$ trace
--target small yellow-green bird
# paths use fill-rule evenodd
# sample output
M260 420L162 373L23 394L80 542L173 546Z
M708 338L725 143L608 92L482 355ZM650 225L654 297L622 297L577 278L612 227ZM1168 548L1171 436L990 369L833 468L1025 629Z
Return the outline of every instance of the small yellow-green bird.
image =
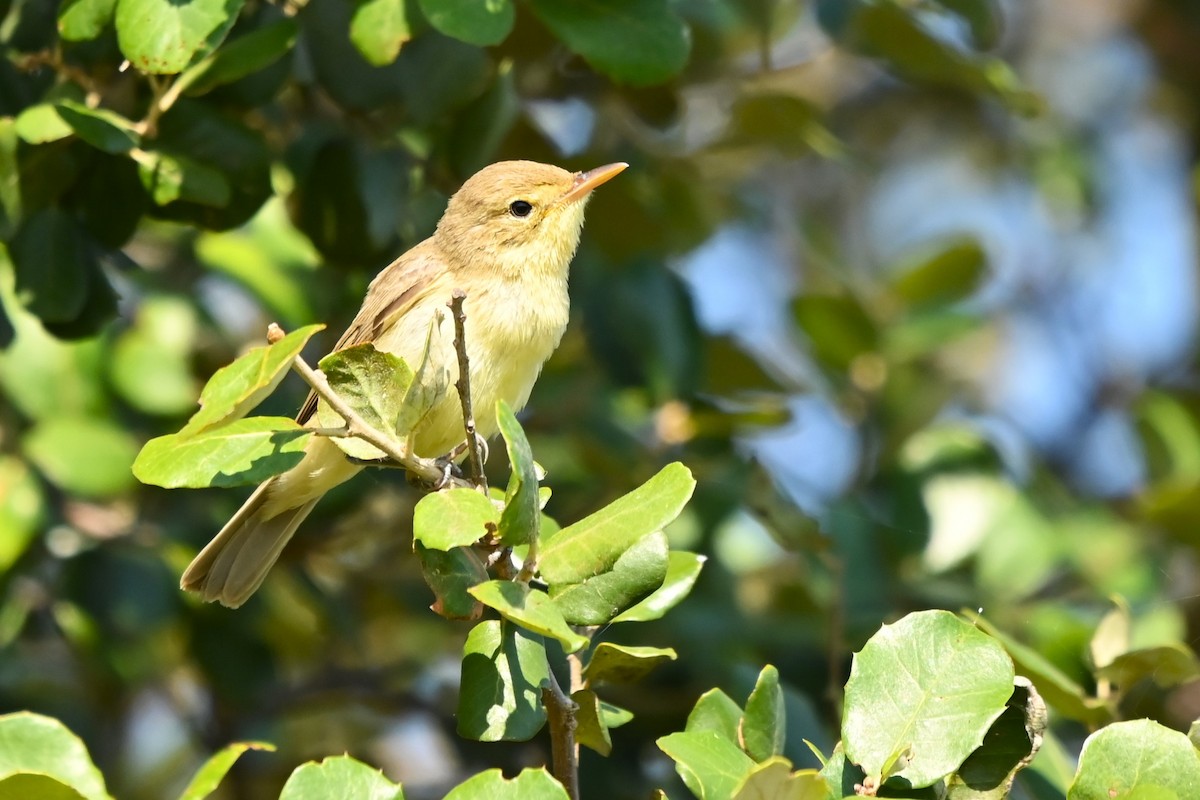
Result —
M497 432L491 409L503 398L516 410L524 406L545 361L559 344L569 318L568 269L580 239L585 206L592 190L627 168L621 162L578 173L531 161L510 161L489 165L467 180L451 198L434 234L396 259L373 280L359 312L334 349L338 350L367 342L405 359L414 369L427 351L434 367L445 371L447 389L413 431L411 440L415 454L433 458L447 453L463 441L464 430L457 390L458 365L451 347L425 347L435 315L443 314L454 289L464 290L471 393L476 408L488 410L478 415L477 431L486 438ZM313 436L299 465L263 483L190 565L181 578L181 587L233 608L242 605L259 586L297 528L325 493L363 468L350 462L330 438ZM311 396L297 418L302 424L315 425L316 398Z

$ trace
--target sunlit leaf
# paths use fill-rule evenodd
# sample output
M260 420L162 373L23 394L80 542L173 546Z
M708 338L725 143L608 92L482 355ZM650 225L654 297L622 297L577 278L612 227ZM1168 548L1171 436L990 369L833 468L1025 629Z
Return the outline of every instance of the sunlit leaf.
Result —
M502 541L508 545L524 544L539 537L540 511L538 492L538 476L531 448L524 432L507 402L500 400L495 409L498 428L504 440L511 468L511 475L505 494L505 505L499 521L499 533Z
M576 584L607 571L627 549L650 533L661 530L677 516L692 495L696 483L689 470L681 464L675 463L665 467L655 476L638 488L582 520L559 531L542 550L539 560L541 574L551 584Z
M1169 729L1149 719L1113 723L1099 730L1085 740L1079 759L1078 771L1067 793L1067 800L1111 800L1115 798L1189 798L1200 784L1200 753L1183 733Z
M678 654L671 648L623 646L608 642L601 642L596 647L584 671L584 675L589 685L605 682L616 683L630 683L638 681L661 664L676 660Z
M472 777L453 789L445 796L444 800L568 800L568 796L564 788L543 768L526 768L514 779L505 779L500 769L487 770Z
M133 463L133 474L144 483L171 488L224 487L255 484L286 471L300 462L311 433L289 418L275 417L249 417L191 434L182 433L158 437L147 442Z
M736 746L740 742L739 729L744 714L743 709L722 690L715 688L702 694L689 714L685 728L686 732L713 732Z
M0 716L0 779L7 778L23 773L36 773L63 784L88 800L111 800L106 790L103 776L93 764L82 741L57 720L27 712L19 712ZM15 785L9 784L6 788L17 789ZM67 796L50 794L55 798ZM15 798L22 795L9 795Z
M550 595L568 622L579 625L598 625L607 623L662 586L668 570L668 544L666 535L660 530L646 536L621 553L607 570L577 583L550 583Z
M291 332L273 344L254 348L228 365L216 371L202 390L199 401L201 407L192 417L180 434L186 436L192 436L216 425L242 418L266 398L278 385L287 373L294 359L301 351L311 336L323 329L324 325L310 325Z
M117 0L65 0L60 7L58 13L58 31L64 41L84 41L94 39L100 35L112 22Z
M327 758L318 763L310 762L302 765L292 772L282 790L279 800L322 800L333 797L344 797L359 800L404 800L404 795L400 786L387 779L380 770L368 766L346 755Z
M413 372L403 359L391 353L377 349L369 342L326 355L319 363L319 367L326 377L331 389L359 415L367 425L400 441L408 430L396 430L406 395L414 379ZM335 444L349 456L367 460L383 458L385 454L373 445L359 438L334 438ZM317 406L316 418L323 427L336 428L344 426L346 421L322 399Z
M402 47L412 36L410 23L407 18L406 4L412 0L363 0L357 4L350 25L350 38L356 48L368 62L376 66L383 66L394 62Z
M115 20L120 50L135 68L143 72L155 74L172 74L182 72L197 54L215 48L224 38L235 21L245 0L193 0L183 4L165 0L120 0L117 6Z
M208 759L196 773L180 796L180 800L205 800L216 788L241 755L249 750L275 751L275 746L264 742L238 742L224 747Z
M783 757L775 756L758 764L749 771L733 791L732 800L827 800L830 796L827 781L815 770L794 770L793 765Z
M491 500L479 492L469 488L455 488L428 494L418 502L413 515L413 539L425 547L444 551L473 544L486 535L490 530L494 531L499 514Z
M755 762L734 744L714 731L690 731L668 735L657 740L658 747L675 761L676 769L683 781L697 798L722 798L731 797L735 789L755 766Z
M635 605L614 617L611 622L638 622L658 619L685 599L692 589L706 560L706 556L688 552L671 550L668 556L667 572L660 587L647 597Z
M980 744L987 730L1003 712L1013 691L1013 663L998 642L947 611L929 611L910 614L893 624L883 626L854 657L846 690L842 737L848 757L875 778L897 776L917 788L930 785L956 769ZM947 717L956 720L952 729L944 725Z
M503 618L537 634L557 639L569 653L587 646L588 638L576 633L568 626L561 613L546 593L517 582L501 580L493 580L471 588L469 593L483 603L499 612Z
M33 540L45 515L45 500L40 483L27 463L20 459L9 455L0 455L0 532L0 574L4 573L25 550Z
M746 704L745 711L739 726L739 733L743 748L755 761L762 762L782 753L786 735L786 725L784 697L779 680L778 669L768 664L760 673Z
M464 646L457 718L458 732L463 737L479 741L527 741L541 729L546 719L540 688L550 675L543 639L511 623L489 620L477 624L471 631Z

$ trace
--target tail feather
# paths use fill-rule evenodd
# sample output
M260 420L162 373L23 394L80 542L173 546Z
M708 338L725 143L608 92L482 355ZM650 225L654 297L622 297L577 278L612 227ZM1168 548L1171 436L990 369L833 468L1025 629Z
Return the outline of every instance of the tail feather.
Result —
M307 517L320 498L315 498L297 507L279 511L268 518L266 503L273 480L260 485L243 506L191 563L181 578L181 588L199 593L205 601L218 601L228 607L235 608L243 604L260 585L301 522Z

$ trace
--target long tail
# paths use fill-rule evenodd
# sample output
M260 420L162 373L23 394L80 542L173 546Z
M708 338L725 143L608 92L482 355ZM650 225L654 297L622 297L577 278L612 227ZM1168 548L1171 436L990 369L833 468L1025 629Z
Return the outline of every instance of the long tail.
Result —
M265 508L268 493L276 478L261 484L241 508L191 563L181 578L181 588L199 593L205 601L218 601L228 607L235 608L243 604L258 588L301 522L305 519L319 500L320 495L294 508L280 510L269 518L264 513L275 509Z

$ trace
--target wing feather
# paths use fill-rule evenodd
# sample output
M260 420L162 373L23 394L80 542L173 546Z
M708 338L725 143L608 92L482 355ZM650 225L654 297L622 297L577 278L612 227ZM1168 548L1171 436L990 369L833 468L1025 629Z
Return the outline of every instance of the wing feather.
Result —
M377 340L382 333L438 285L437 277L446 271L445 262L432 239L428 239L403 254L380 272L371 283L361 308L349 326L339 339L331 352L335 352L360 344ZM317 406L316 392L311 391L296 418L297 423L303 424L310 419Z

